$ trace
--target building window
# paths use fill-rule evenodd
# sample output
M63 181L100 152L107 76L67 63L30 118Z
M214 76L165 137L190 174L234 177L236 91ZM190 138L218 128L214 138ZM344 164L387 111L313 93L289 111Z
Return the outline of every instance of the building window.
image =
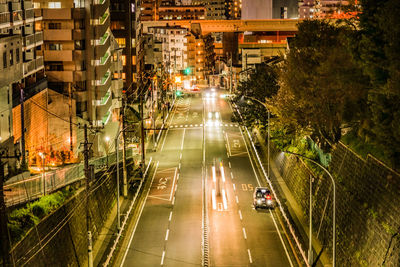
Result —
M18 47L16 50L16 63L18 64L20 60L20 51Z
M125 80L126 80L126 73L123 72L121 75L122 79Z
M61 2L49 2L48 4L48 8L61 8Z
M7 68L7 52L3 52L3 68Z
M61 29L61 23L49 23L48 25L48 29Z
M85 40L75 40L75 50L85 50Z
M281 19L287 19L287 12L288 8L286 7L281 7L281 17L280 15Z
M13 50L10 50L10 66L12 66L14 62L14 59Z
M132 65L136 65L136 56L132 56Z
M49 44L49 50L62 50L62 44Z
M122 62L123 66L126 66L126 55L122 55Z
M123 30L125 29L125 25L124 25L123 21L112 21L110 26L111 30Z
M125 38L115 38L115 39L118 44L120 48L124 48L126 46L126 42Z

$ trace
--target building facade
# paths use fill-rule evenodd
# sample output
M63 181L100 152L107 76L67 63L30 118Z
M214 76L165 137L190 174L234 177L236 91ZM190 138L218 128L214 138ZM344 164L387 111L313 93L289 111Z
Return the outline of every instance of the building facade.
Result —
M242 19L246 20L259 19L297 19L299 10L298 9L298 0L242 0Z

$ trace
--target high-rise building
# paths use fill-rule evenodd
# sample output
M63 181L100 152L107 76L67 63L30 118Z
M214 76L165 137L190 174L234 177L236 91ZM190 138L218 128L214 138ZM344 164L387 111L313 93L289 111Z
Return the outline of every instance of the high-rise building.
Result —
M110 0L111 24L110 28L119 46L122 50L122 56L123 68L122 77L124 84L124 88L128 90L128 94L136 88L135 81L136 83L136 40L135 29L136 25L135 20L135 0Z
M241 18L242 0L226 0L225 3L225 13L226 19L231 20L239 19Z
M298 0L242 0L242 6L241 15L242 19L246 20L257 19L294 19L298 18Z
M0 123L0 146L9 148L9 153L14 153L13 143L16 142L22 143L17 138L13 138L13 132L14 128L12 117L12 108L20 103L21 94L26 98L28 98L37 92L47 88L47 82L44 76L44 72L43 57L37 52L37 48L43 44L43 35L41 31L34 28L35 22L41 20L41 16L36 16L33 7L32 1L28 0L24 1L20 0L2 0L0 3L0 40L1 46L0 50L1 54L0 73L0 102L1 112ZM24 148L19 148L26 152ZM22 131L21 127L17 130Z
M109 2L103 0L85 1L63 0L59 2L40 1L35 4L41 10L43 17L42 23L36 27L43 28L45 44L42 49L46 67L46 72L49 82L49 88L60 93L69 94L76 100L76 110L77 116L102 130L94 139L93 146L95 154L100 151L104 136L114 136L117 130L118 123L110 123L117 120L117 111L119 107L119 101L112 101L121 95L122 87L122 68L118 65L121 61L119 55L118 46L110 29L110 15Z
M330 18L347 18L355 15L356 14L351 12L347 13L343 11L343 7L349 5L351 1L345 0L304 0L299 3L299 17L303 19L308 19L315 18L319 19Z

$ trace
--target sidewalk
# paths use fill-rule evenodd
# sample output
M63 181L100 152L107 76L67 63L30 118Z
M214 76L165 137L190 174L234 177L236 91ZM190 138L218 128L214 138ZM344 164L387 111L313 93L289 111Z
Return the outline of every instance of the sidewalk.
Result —
M273 160L270 160L271 175L270 179L274 186L278 187L278 191L282 193L286 200L286 205L292 218L295 222L297 228L301 234L301 238L308 244L309 221L307 219L303 214L303 210L298 204L279 172L278 168ZM258 129L255 131L258 143L262 151L263 156L265 156L260 158L266 158L268 148L264 138L261 135ZM322 245L317 239L315 233L313 233L313 238L312 243L314 254L313 252L314 260L322 249ZM319 260L317 266L326 266L324 267L332 266L332 262L324 250ZM304 249L307 254L308 247L304 247Z

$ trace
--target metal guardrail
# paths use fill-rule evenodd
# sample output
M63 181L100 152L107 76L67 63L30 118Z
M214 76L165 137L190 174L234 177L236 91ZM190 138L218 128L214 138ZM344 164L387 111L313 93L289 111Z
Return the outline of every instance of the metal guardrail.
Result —
M306 254L294 229L295 229L292 225L278 197L270 179L266 172L259 155L257 150L255 146L250 133L247 127L243 126L244 130L245 129L255 154L263 175L268 184L269 188L272 192L275 197L275 199L278 204L279 209L294 240L299 251L306 266L310 266L308 262ZM238 108L236 106L235 108L243 122L244 120Z
M74 165L47 172L14 182L8 184L6 183L4 187L5 201L8 207L34 200L44 195L55 191L59 189L84 178L84 168L83 163L74 164ZM93 159L89 161L90 166L94 164L95 172L107 167L107 159L109 165L116 163L116 156L115 152L106 156ZM132 150L127 149L127 157L132 158L133 154Z

